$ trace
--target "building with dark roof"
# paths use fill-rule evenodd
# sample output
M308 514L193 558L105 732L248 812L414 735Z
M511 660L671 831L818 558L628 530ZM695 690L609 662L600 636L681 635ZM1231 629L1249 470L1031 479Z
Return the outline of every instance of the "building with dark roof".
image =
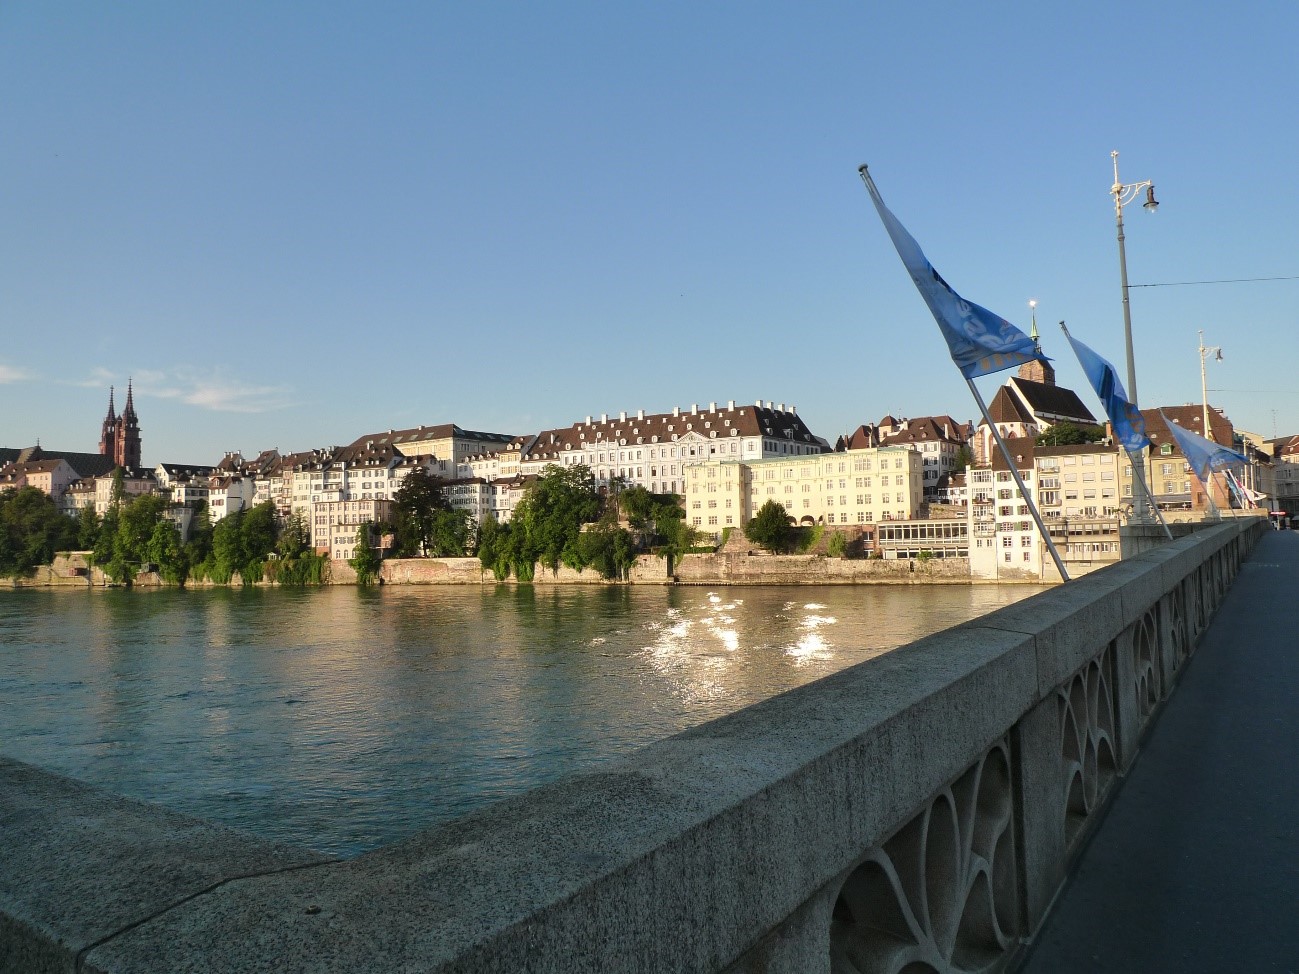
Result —
M796 407L760 400L752 405L739 405L732 399L723 406L711 401L706 409L695 403L688 409L676 406L671 412L647 414L642 410L633 414L590 416L570 427L546 430L529 439L516 439L501 453L505 458L517 449L519 473L536 474L550 464L565 466L583 464L591 469L599 486L607 485L614 477L657 493L680 493L684 488L684 468L687 464L715 460L742 460L817 455L831 450L825 440L813 434L798 414Z
M1005 441L1027 438L1031 440L1057 423L1068 422L1084 426L1098 425L1096 419L1073 391L1050 383L1037 381L1018 375L1010 378L997 392L988 406L989 415ZM981 420L975 432L973 450L976 464L986 465L998 450L987 422Z
M923 494L926 501L931 502L940 500L940 483L946 495L946 478L957 471L962 449L967 447L974 431L972 424L958 422L948 415L897 419L887 414L878 424L864 424L849 434L838 438L835 448L836 452L865 449L880 446L905 446L923 455Z

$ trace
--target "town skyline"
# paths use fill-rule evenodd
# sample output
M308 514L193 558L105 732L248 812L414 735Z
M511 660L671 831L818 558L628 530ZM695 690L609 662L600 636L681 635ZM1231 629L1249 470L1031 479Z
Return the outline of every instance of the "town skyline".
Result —
M689 9L384 9L338 4L322 19L301 4L148 10L16 3L0 28L0 82L12 93L0 163L7 233L0 235L0 446L88 450L108 386L134 387L147 460L204 463L229 451L312 449L367 430L448 421L519 434L568 424L590 412L661 411L700 400L774 398L789 402L827 440L891 412L978 419L977 410L879 223L855 170L867 161L886 201L955 290L1029 330L1029 299L1061 383L1092 399L1056 321L1125 371L1109 152L1117 148L1123 181L1153 180L1162 206L1157 217L1124 211L1140 405L1200 402L1198 331L1226 357L1208 362L1209 400L1239 426L1269 438L1299 432L1299 393L1289 361L1298 273L1289 239L1299 202L1283 190L1299 136L1275 124L1276 100L1294 85L1280 6L1247 4L1271 30L1224 29L1206 3L1161 26L1153 44L1140 42L1141 6L1121 8L1134 36L1115 45L1113 11L957 11L930 4L880 12L750 10L741 23L724 12ZM1000 378L980 380L986 399Z

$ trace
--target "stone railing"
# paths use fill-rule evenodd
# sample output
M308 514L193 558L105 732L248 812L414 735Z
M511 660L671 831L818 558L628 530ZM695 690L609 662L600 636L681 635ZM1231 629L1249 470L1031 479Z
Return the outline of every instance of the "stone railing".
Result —
M1222 524L640 750L636 754L349 861L331 862L133 802L16 763L0 761L0 971L279 971L796 972L1000 971L1010 966L1040 921L1116 778L1132 761L1144 728L1158 710L1264 524L1244 520Z

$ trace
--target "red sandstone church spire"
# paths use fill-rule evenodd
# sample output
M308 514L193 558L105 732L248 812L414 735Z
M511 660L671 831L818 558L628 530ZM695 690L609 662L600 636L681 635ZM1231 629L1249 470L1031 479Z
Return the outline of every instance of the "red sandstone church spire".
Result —
M120 417L116 414L114 404L114 389L110 386L110 397L107 414L102 426L99 454L111 457L117 466L132 469L139 468L141 461L140 430L133 402L133 382L129 380L126 404Z

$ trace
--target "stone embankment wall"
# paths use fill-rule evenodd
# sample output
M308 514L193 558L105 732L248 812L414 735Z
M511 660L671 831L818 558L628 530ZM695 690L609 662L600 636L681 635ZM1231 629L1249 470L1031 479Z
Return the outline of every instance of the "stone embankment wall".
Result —
M89 552L59 552L51 565L37 567L30 576L14 579L0 579L0 587L15 588L44 588L48 587L75 588L101 587L106 583L102 570L92 567L89 562Z
M436 559L392 559L384 562L380 574L384 584L405 585L431 585L498 584L497 580L491 572L484 570L478 558L440 558ZM561 564L555 573L540 564L536 566L532 584L540 586L576 584L619 584L603 578L593 569L577 571ZM629 582L648 584L666 584L671 581L667 573L667 560L654 555L642 555L637 558L629 573ZM336 584L350 584L355 582L355 573L345 563L333 562L331 566L330 582ZM517 580L509 579L508 583L515 584Z
M714 554L694 554L683 556L675 567L676 581L683 584L754 585L897 584L969 584L970 580L968 559L933 559L925 561L866 559L846 559L815 555L777 555L721 552Z
M409 972L524 971L575 974L847 974L859 971L999 972L1013 964L1041 922L1058 888L1232 582L1266 525L1240 520L1197 533L601 765L352 860L330 861L110 794L0 757L0 969L124 974L192 970L223 974L254 970Z

